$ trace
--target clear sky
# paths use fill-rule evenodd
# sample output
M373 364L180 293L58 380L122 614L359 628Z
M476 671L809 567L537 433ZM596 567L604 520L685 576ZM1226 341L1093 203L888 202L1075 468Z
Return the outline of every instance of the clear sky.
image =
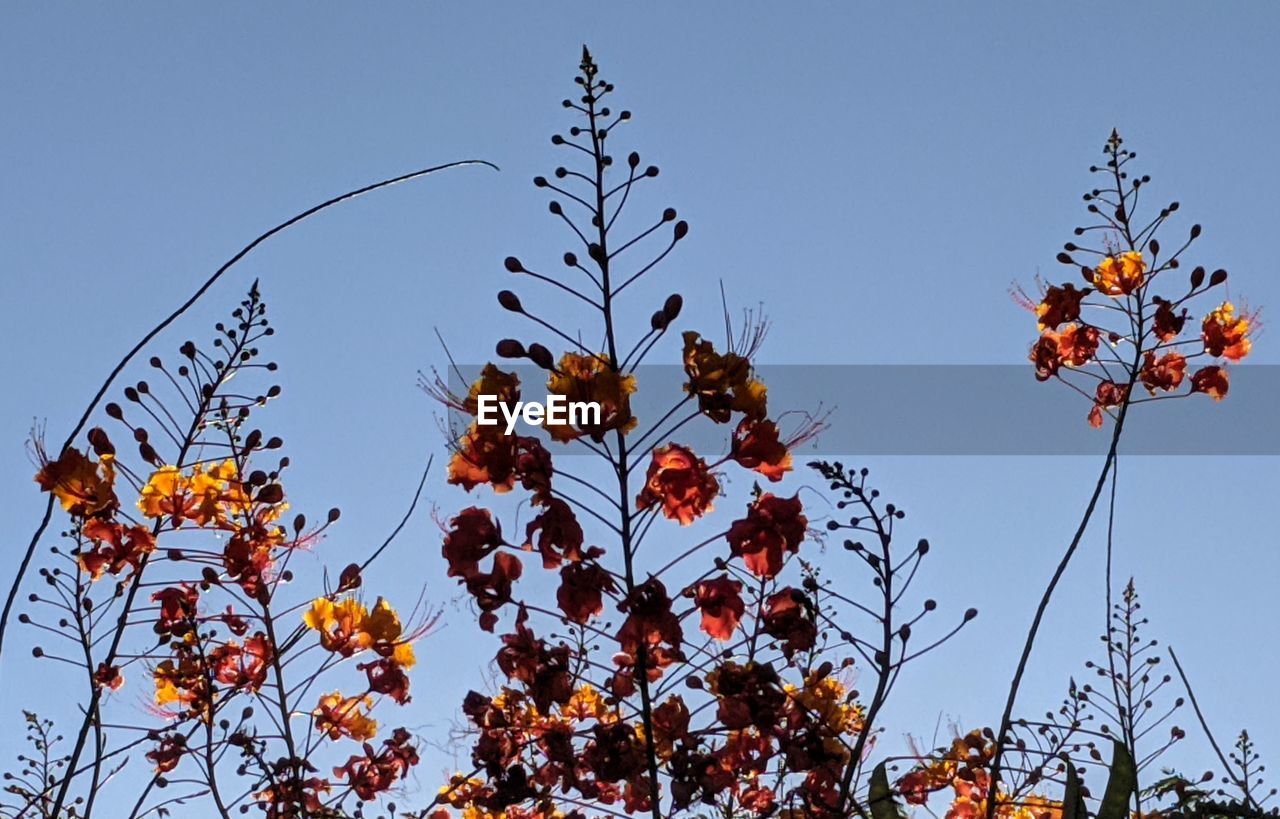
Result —
M0 556L12 567L43 507L23 443L35 418L60 440L115 359L225 258L270 224L340 191L417 167L476 156L503 168L459 170L331 211L258 250L162 341L169 350L222 317L259 276L279 332L273 349L285 395L259 418L287 440L292 503L317 518L332 504L345 513L320 555L338 566L382 539L402 513L427 455L444 452L430 400L415 388L416 371L445 363L433 327L461 360L480 360L513 325L494 302L507 254L553 262L567 246L530 179L564 161L547 140L562 127L582 42L589 43L635 122L622 139L663 169L656 205L674 204L694 229L663 273L636 298L639 322L673 289L686 295L685 326L717 328L721 278L735 307L763 303L774 324L763 358L770 363L1018 363L1035 329L1006 293L1012 281L1061 275L1053 256L1084 216L1080 198L1109 129L1118 127L1153 178L1152 199L1175 199L1205 230L1195 262L1232 271L1232 295L1262 307L1280 303L1272 240L1280 203L1278 6L1259 3L987 4L717 3L615 6L600 4L135 4L130 7L7 2L0 10L0 152L5 170L0 205L0 498ZM1176 646L1221 740L1246 724L1273 761L1280 756L1280 721L1265 694L1279 675L1275 458L1146 458L1123 461L1116 574L1136 574L1154 636ZM921 584L951 612L977 605L980 619L900 685L887 741L932 733L939 718L971 725L995 722L1032 608L1083 507L1100 463L1094 458L873 457L878 484L910 512L911 529L935 545ZM367 586L408 603L421 593L446 607L446 626L424 644L407 724L442 731L497 646L478 632L440 565L438 530L428 509L413 522ZM1052 707L1095 649L1102 622L1100 529L1093 530L1056 598L1022 698L1030 714ZM30 636L18 630L0 678L1 725L13 725L20 705L75 719L56 668L23 659ZM467 502L435 473L428 505L446 517ZM428 791L448 755L432 753L419 775ZM1254 363L1280 363L1269 333L1255 345ZM1207 749L1193 730L1190 760L1190 770L1207 764ZM991 395L990 414L1016 416L1021 408ZM8 762L20 733L2 730L0 754Z

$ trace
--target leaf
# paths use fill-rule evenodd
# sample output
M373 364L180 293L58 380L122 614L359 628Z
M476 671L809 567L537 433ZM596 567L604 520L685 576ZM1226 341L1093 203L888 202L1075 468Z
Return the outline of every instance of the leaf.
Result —
M869 804L873 819L903 819L904 813L895 802L888 781L885 762L881 762L875 768L870 779Z
M1121 743L1113 740L1113 755L1108 782L1097 815L1097 819L1128 819L1130 798L1137 786L1135 763L1127 748Z
M1080 782L1074 764L1068 759L1066 773L1066 780L1062 806L1062 819L1088 819L1088 814L1083 801Z

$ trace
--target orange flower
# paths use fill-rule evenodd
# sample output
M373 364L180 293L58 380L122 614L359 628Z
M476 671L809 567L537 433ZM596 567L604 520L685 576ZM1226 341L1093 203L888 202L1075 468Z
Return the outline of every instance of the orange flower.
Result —
M367 696L345 697L338 691L321 696L316 709L311 713L315 718L316 730L334 740L347 736L358 741L367 741L376 735L377 722L368 716L367 710L372 707L372 699Z
M1191 380L1191 391L1206 394L1216 401L1226 397L1229 387L1228 377L1225 368L1217 366L1207 366L1194 373Z
M1247 337L1251 329L1251 317L1247 315L1236 316L1234 305L1230 302L1223 302L1220 306L1204 318L1202 325L1202 337L1207 352L1211 355L1224 357L1233 362L1242 360L1251 351L1251 342Z
M729 420L732 412L741 412L752 418L763 418L766 413L767 391L763 383L753 378L750 362L746 357L731 351L723 354L717 353L710 341L702 340L698 333L690 331L683 333L684 346L683 357L685 370L689 380L685 387L686 392L696 397L701 411L715 422L724 423Z
M322 816L326 811L320 797L329 793L331 789L330 781L316 777L304 779L294 776L277 779L273 785L253 795L253 799L264 812L265 819L297 819L304 816Z
M470 491L479 485L488 484L498 493L508 492L514 485L517 456L516 436L507 436L500 426L481 426L473 423L454 450L448 465L448 482Z
M745 611L745 606L741 596L743 584L724 575L719 578L699 582L695 588L694 603L701 613L700 629L720 642L727 642L735 631Z
M697 457L687 448L677 444L670 444L654 450L645 485L637 498L637 508L644 510L661 501L663 514L669 519L677 520L683 525L688 525L712 509L712 501L719 490L719 484L709 470L705 461Z
M1147 351L1144 357L1144 362L1141 372L1141 380L1149 392L1154 395L1159 390L1172 391L1178 388L1184 380L1186 365L1186 358L1177 352L1169 352L1157 360L1153 351Z
M1081 313L1081 302L1092 290L1088 288L1078 291L1072 283L1064 283L1061 287L1053 286L1048 287L1041 301L1035 308L1039 330L1055 329L1063 323L1079 321Z
M597 442L602 441L605 433L612 430L630 431L637 423L630 410L630 397L637 389L634 375L614 372L600 356L587 354L583 355L569 352L562 356L556 369L549 376L547 385L548 393L564 396L570 404L577 402L593 402L600 405L600 422L576 429L567 424L548 425L547 430L553 439L563 442L573 440L585 434Z
M1099 341L1099 332L1095 327L1069 324L1061 332L1045 330L1032 348L1029 358L1036 365L1036 380L1044 381L1054 376L1062 366L1077 367L1087 364L1096 354Z
M1109 256L1103 259L1093 273L1093 282L1100 292L1113 297L1117 296L1128 295L1142 285L1147 268L1146 262L1140 252L1129 251L1118 256Z
M773 482L779 481L793 467L788 443L780 440L779 431L775 422L763 419L744 418L735 430L731 445L730 457L743 467L754 470Z
M478 415L478 399L480 395L496 396L499 403L507 404L512 408L521 398L519 377L514 373L504 371L491 363L487 363L483 369L479 378L472 384L467 397L462 403L461 409L473 416Z
M655 750L660 759L667 760L671 757L676 742L686 739L689 735L691 714L680 695L671 695L664 702L653 709L652 718Z
M781 572L785 553L796 553L805 535L808 520L802 513L802 505L796 496L788 499L777 497L770 493L762 493L748 508L747 517L733 523L727 535L733 555L742 557L747 568L758 577L769 579Z
M606 722L615 721L617 712L609 706L604 697L599 691L589 684L584 683L561 708L561 715L580 722L591 720Z
M119 505L113 489L115 475L113 455L102 455L98 463L74 448L68 448L55 460L48 460L40 449L42 465L34 479L44 492L51 492L57 497L65 511L76 517L86 517L110 513Z
M468 492L477 486L487 484L498 494L510 491L518 479L524 488L543 498L549 492L551 474L551 456L535 437L507 435L501 426L472 424L453 449L448 468L448 483L461 486Z

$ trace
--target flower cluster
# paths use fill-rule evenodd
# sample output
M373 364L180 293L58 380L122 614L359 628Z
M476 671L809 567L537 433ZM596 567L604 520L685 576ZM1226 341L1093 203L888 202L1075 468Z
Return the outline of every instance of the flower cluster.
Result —
M1249 354L1258 326L1258 314L1238 310L1231 301L1222 301L1208 311L1196 326L1199 335L1184 338L1191 301L1226 282L1227 272L1196 267L1191 273L1188 287L1175 297L1160 296L1154 289L1181 266L1184 253L1201 232L1199 224L1192 227L1189 238L1174 252L1163 256L1157 232L1179 207L1173 202L1142 227L1134 218L1139 190L1150 178L1131 178L1127 168L1134 155L1114 132L1105 149L1107 165L1093 169L1108 178L1107 188L1086 194L1090 212L1102 218L1101 223L1076 229L1077 236L1095 233L1101 237L1099 248L1067 243L1058 260L1078 269L1086 285L1083 289L1070 282L1043 287L1037 300L1018 292L1018 299L1035 313L1040 334L1029 354L1038 380L1060 379L1092 401L1088 422L1099 428L1107 414L1120 419L1130 405L1200 393L1218 401L1226 397L1229 387L1227 363L1237 363ZM1146 391L1146 397L1134 397L1137 386Z
M131 466L101 427L89 430L87 452L70 445L53 456L36 440L40 468L34 480L68 513L73 571L44 570L56 593L49 601L33 596L33 604L59 606L58 627L86 648L84 666L94 693L84 712L96 722L124 699L118 696L139 673L147 675L152 714L162 721L144 735L154 786L189 772L206 783L223 816L229 803L258 804L268 817L343 815L346 800L377 800L419 761L410 734L399 728L375 748L378 724L372 713L383 698L401 705L409 701L409 671L415 664L413 645L430 623L408 628L382 597L368 608L352 592L363 584L360 564L343 570L338 588L314 597L300 618L297 605L280 599L294 578L290 565L297 553L311 549L340 514L334 509L320 527L309 527L303 514L283 524L288 508L281 475L289 459L270 470L254 468L255 460L283 443L246 426L252 410L280 393L277 386L256 397L229 392L223 386L240 371L277 365L255 363L259 341L272 334L256 286L215 340L216 358L188 342L180 348L183 363L172 370L156 357L150 364L179 394L167 402L145 381L124 389L125 405L163 431L155 437L115 402L105 406L107 416L128 428L143 466ZM66 759L67 776L51 781L51 815L65 813L52 805L67 800L84 756L117 754L100 739L90 747L85 732ZM365 682L355 693L313 693L323 677L349 658ZM336 756L331 778L317 774L323 748L351 740L361 744L362 753ZM307 632L317 633L320 652L305 657ZM175 445L163 455L160 438Z
M924 759L896 781L896 789L909 804L925 805L934 792L951 789L951 800L944 819L982 819L988 815L987 797L990 783L989 769L994 747L991 731L976 731L954 738L951 745ZM995 815L1003 819L1063 819L1062 803L1035 793L1014 796L999 790L996 798Z
M672 221L670 245L629 275L621 274L609 246L618 211L611 203L589 219L588 261L565 253L565 266L590 278L585 293L508 257L508 272L555 285L591 305L601 327L572 335L536 315L510 290L497 295L502 308L526 317L570 346L562 353L514 339L497 342L499 358L526 360L545 375L547 393L602 405L599 423L508 431L477 423L481 395L508 403L519 400L522 384L518 373L488 362L465 391L452 392L438 376L427 388L453 416L448 482L473 496L486 487L528 520L505 524L504 508L467 505L441 523L444 570L473 601L481 630L499 633L494 662L502 677L495 691L472 691L461 706L473 735L470 772L460 772L442 787L428 816L503 819L588 816L594 806L612 813L669 816L708 809L734 816L835 817L857 812L862 798L861 769L874 734L871 723L903 661L910 625L896 625L893 612L924 550L891 550L893 521L902 515L838 467L826 477L849 497L859 491L868 511L853 527L878 532L880 557L864 559L882 592L888 646L874 646L834 624L838 606L858 607L804 560L815 537L801 494L776 487L793 469L793 452L823 428L823 418L770 413L769 393L754 364L766 325L748 313L745 329L721 346L696 331L684 332L676 350L684 381L669 410L648 419L632 411L644 360L672 329L684 302L678 294L669 297L632 342L614 309L617 297L689 232L672 209L620 247L631 248ZM612 91L584 54L581 100L565 104L587 115L587 125L553 141L576 144L592 157L587 173L556 172L594 185L578 202L612 202L603 180L612 160L601 145L626 115L608 113L600 101ZM681 439L689 424L722 433L725 447L714 457ZM880 681L871 707L851 685L858 653ZM621 191L658 175L631 153ZM554 603L544 602L529 561L556 575ZM744 478L752 489L740 502L729 499L729 488ZM561 183L539 178L536 184L566 195ZM551 213L570 219L557 201Z

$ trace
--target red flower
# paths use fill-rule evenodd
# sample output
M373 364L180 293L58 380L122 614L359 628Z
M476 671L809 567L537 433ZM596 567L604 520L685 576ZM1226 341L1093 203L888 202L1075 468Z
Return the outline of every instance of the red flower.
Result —
M811 605L804 593L797 589L787 587L769 596L763 605L762 624L765 633L781 641L784 654L789 660L796 652L811 649L816 642L817 630Z
M522 606L516 620L516 632L502 636L503 647L496 656L496 664L508 677L524 684L531 698L541 713L549 713L552 703L564 705L573 696L573 685L570 673L570 648L564 644L552 647L536 635L526 624L528 613Z
M726 576L697 583L694 599L695 605L701 612L701 630L717 640L724 642L728 641L737 627L744 613L745 607L741 595L743 584Z
M1099 383L1095 392L1095 403L1089 414L1088 419L1091 426L1098 428L1102 426L1103 420L1103 410L1124 404L1128 397L1129 389L1127 385L1121 385L1108 380Z
M1218 366L1207 366L1194 373L1191 380L1191 391L1207 394L1215 400L1221 400L1226 397L1229 387L1228 377L1225 368Z
M92 519L85 523L82 529L83 535L94 543L93 548L79 553L78 562L82 570L89 574L92 580L98 580L105 571L118 576L126 567L135 572L144 556L154 551L156 541L151 531L141 525L127 528L120 523L98 519Z
M500 528L494 522L488 510L476 507L468 507L450 521L451 531L445 536L442 547L442 553L449 565L447 576L467 578L478 572L480 562L500 546L503 542Z
M238 531L228 542L223 555L223 563L229 576L234 579L250 596L256 597L274 564L273 550L279 543L279 533L270 531L259 525L255 524Z
M616 587L611 575L596 562L579 562L566 565L561 571L561 584L557 592L557 603L568 619L574 623L585 624L603 611L603 593L614 591Z
M1157 360L1153 351L1145 352L1144 362L1141 372L1141 380L1149 392L1154 395L1159 390L1172 391L1178 388L1184 379L1186 367L1186 358L1177 352L1169 352Z
M774 577L781 571L785 553L796 553L805 535L807 519L802 512L802 505L796 495L789 499L776 497L770 493L763 493L748 508L747 517L734 522L727 535L733 557L742 557L747 568L758 577L769 579Z
M409 679L403 667L391 657L385 657L373 662L357 664L357 669L365 672L368 680L370 692L388 696L398 704L403 705L410 701L409 690Z
M233 641L218 647L210 653L209 659L218 681L238 689L245 688L251 691L256 691L265 683L268 667L274 655L271 645L265 635L259 632L246 640L243 648Z
M183 735L175 733L161 738L156 747L145 755L147 760L155 766L156 773L161 774L169 772L175 768L186 750L186 741Z
M732 441L730 457L743 467L754 470L774 482L779 481L792 467L792 460L787 443L781 442L776 422L744 418L735 430Z
M113 665L109 666L105 663L99 663L93 675L93 680L94 684L101 688L105 688L114 691L119 690L123 686L125 681L118 666Z
M771 665L752 662L741 665L732 661L725 661L709 677L710 686L718 701L717 717L726 729L737 730L755 727L766 733L779 724L788 699L776 670Z
M159 604L159 614L154 629L160 635L179 635L188 631L196 613L196 606L199 596L196 588L185 585L178 587L168 587L152 594L151 600Z
M1035 307L1040 330L1055 330L1061 324L1079 320L1082 300L1093 291L1090 287L1078 291L1072 283L1065 283L1061 287L1053 286L1048 287L1040 304Z
M604 552L596 547L583 551L584 532L572 508L563 499L547 497L542 501L545 507L544 511L531 521L526 528L526 549L535 549L541 554L544 568L551 569L559 567L564 559L573 562L598 556Z
M415 747L409 744L410 736L404 728L397 728L391 738L384 741L381 749L375 753L372 746L364 744L364 755L350 757L343 766L334 768L335 777L346 780L359 800L368 801L391 788L396 780L404 777L410 768L420 761Z
M687 448L677 444L670 444L654 450L651 464L647 473L645 486L637 498L637 508L644 510L660 502L665 516L686 526L712 509L712 501L719 491L718 482L708 469L706 462Z
M486 574L478 572L465 579L466 588L476 599L477 605L482 613L479 619L480 628L491 632L497 621L496 611L511 600L511 591L514 581L518 580L522 573L522 564L519 559L510 553L500 552L494 556L492 570Z
M672 604L665 587L659 579L651 577L637 588L618 608L628 615L616 636L620 649L613 659L619 670L611 683L615 696L628 696L634 692L634 675L643 650L645 673L650 681L657 680L673 661L685 659L681 650L683 632L679 619L672 611Z
M1188 311L1184 308L1180 314L1175 312L1172 303L1161 299L1154 315L1153 323L1156 336L1161 342L1168 342L1175 338L1183 331Z

